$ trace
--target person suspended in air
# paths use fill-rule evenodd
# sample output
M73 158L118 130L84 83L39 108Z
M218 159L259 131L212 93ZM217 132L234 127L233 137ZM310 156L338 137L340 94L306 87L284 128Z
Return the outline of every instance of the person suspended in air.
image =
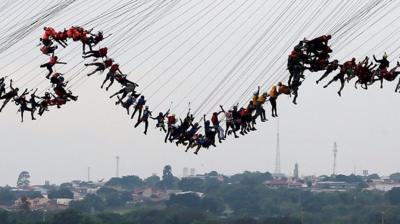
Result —
M54 73L50 78L50 83L54 86L61 84L63 84L65 80L63 74L59 73Z
M131 81L127 79L127 75L125 74L116 74L115 76L115 80L123 86L134 85L137 87L139 86L138 84Z
M220 105L221 110L225 115L226 128L225 131L224 138L227 138L227 135L231 135L229 134L233 133L235 138L239 138L236 133L236 129L234 120L233 115L233 110L231 110L225 111L222 105Z
M361 84L361 87L365 89L368 89L368 85L370 85L375 82L374 77L374 70L378 65L374 64L373 62L369 63L369 58L367 55L364 60L358 63L354 71L354 77L358 77L358 81L357 79L355 83L355 87L357 90L357 84ZM348 83L350 81L352 77L348 77L347 79Z
M53 35L53 39L59 44L63 47L65 48L67 45L68 47L67 40L68 37L65 29L64 32L60 32L62 31L56 33L54 37Z
M156 128L159 128L160 130L165 132L166 134L167 132L167 131L165 123L165 119L168 117L170 110L167 110L165 113L161 112L160 111L157 117L151 117L152 119L157 121L156 126Z
M197 123L192 124L188 131L184 133L182 137L178 140L177 145L180 143L184 145L185 146L187 146L185 152L186 152L190 149L192 144L194 143L196 138L195 136L200 129L202 127L198 124L200 123L195 122Z
M278 90L278 88L275 84L270 90L268 94L269 96L269 101L271 105L272 109L271 108L272 116L273 117L278 117L277 110L277 103L276 103L278 95L279 95Z
M353 76L356 65L356 60L357 59L353 58L352 59L346 62L342 65L340 67L340 71L335 77L324 86L324 88L326 88L331 84L334 82L339 81L340 81L341 85L341 86L338 92L337 92L340 97L341 95L341 91L343 90L345 83L345 79L346 75L350 77L352 77Z
M29 111L31 114L31 118L32 120L36 120L34 116L34 112L35 112L33 108L32 107L28 107L28 99L27 101L26 97L29 93L30 92L26 89L21 95L21 96L16 97L15 102L16 104L20 106L19 111L21 115L21 122L25 121L24 120L24 113L25 111Z
M107 92L112 85L113 85L115 78L116 75L118 74L122 74L122 73L119 67L119 64L114 63L110 68L108 73L107 73L106 77L101 86L101 88L103 88L105 84L109 79L110 83L107 88L106 86L106 90Z
M113 59L106 59L106 60L102 62L87 63L83 64L87 67L92 66L96 67L94 68L96 69L86 75L89 76L90 76L98 72L102 73L107 69L111 67L113 63Z
M318 83L327 77L334 71L335 71L339 68L339 64L338 60L334 60L328 64L326 68L326 70L322 76L316 81L316 84L320 84Z
M38 90L37 88L33 93L30 94L30 97L29 102L31 106L32 112L33 113L37 111L38 109L39 107L40 109L40 103L37 102L36 99L41 99L37 96L36 95L36 94Z
M14 81L10 80L10 86L9 84L10 90L4 94L0 97L0 100L4 100L2 105L0 109L0 113L8 103L12 100L14 100L14 98L18 96L18 94L19 88L14 88L12 84L12 82Z
M267 96L263 94L261 96L260 93L260 87L259 85L257 90L253 95L252 102L255 108L255 114L253 115L253 119L255 122L260 115L261 121L262 122L268 121L267 120L265 116L265 110L263 107L264 102L265 104L266 98Z
M39 110L38 114L41 116L42 116L44 112L49 110L48 107L49 106L51 105L52 97L56 98L55 97L55 96L48 92L45 92L44 96L39 98L43 99L42 100L40 104Z
M398 61L397 64L395 67L388 71L386 70L382 70L380 75L379 80L381 80L381 86L383 86L383 80L389 81L389 82L393 81L397 78L400 73L400 71L395 71L400 67L400 63ZM397 90L397 87L396 88Z
M134 94L136 93L135 89L138 85L135 83L134 83L123 87L122 89L110 96L110 99L117 95L122 94L122 97L121 95L120 100L122 100L129 94Z
M213 113L211 118L211 122L214 128L214 129L217 133L218 139L221 144L224 139L225 141L225 133L223 128L221 127L219 118L219 114L223 113L223 111L218 111L220 112L215 112Z
M294 49L288 57L287 70L288 70L290 75L289 78L289 86L291 86L298 83L295 82L298 80L300 80L303 76L304 68L305 70L304 63L305 59L306 61L307 56L303 54L303 52L295 50Z
M81 57L86 58L93 57L97 59L101 58L105 58L107 57L108 49L107 47L103 47L105 48L100 48L99 50L84 52L84 55Z
M59 47L57 46L47 46L43 45L40 49L41 52L46 55L50 55L54 56L55 50Z
M256 104L251 100L246 108L246 117L244 118L248 124L249 131L250 130L255 131L256 129L255 127L256 121L255 121L253 116L251 115L255 112L256 108Z
M0 80L0 97L7 92L6 91L5 77L1 77Z
M389 68L390 64L390 63L387 58L389 58L388 57L387 53L384 53L383 57L382 55L382 59L378 60L374 54L373 57L376 63L379 63L378 69L376 71L376 75L380 81L381 85L380 84L380 88L383 88L383 84L384 76L388 71L387 69Z
M58 57L56 56L51 56L49 62L44 64L40 65L41 68L46 67L49 72L46 76L47 79L49 79L49 78L53 72L53 67L57 64L67 64L64 62L60 62L58 61Z
M253 119L256 120L260 115L261 121L261 122L265 122L269 120L266 117L266 112L263 106L265 103L268 97L268 93L266 92L265 92L260 95L259 96L256 100L256 112Z
M322 36L321 36L305 42L305 46L308 54L311 54L318 55L320 51L324 51L328 46L328 42L331 38L331 35L324 35Z
M171 142L171 137L173 133L176 128L177 119L176 118L175 114L171 114L173 115L167 116L167 131L164 141L166 144L169 139Z
M128 96L126 101L122 101L122 99L118 96L117 95L118 101L117 100L116 105L121 104L122 107L126 109L128 115L130 115L130 110L131 106L134 106L137 100L140 95L141 94L136 94L132 92L129 96Z
M78 96L74 96L71 91L68 91L64 88L66 87L66 83L59 83L53 89L57 97L59 104L56 105L59 107L60 107L60 105L64 104L68 101L71 100L76 101L78 100Z
M137 105L136 103L134 111L131 117L132 120L137 112L138 112L138 117L137 121L139 122L141 118L142 114L143 108L146 103L145 97L142 94L138 100Z
M147 135L148 125L149 124L148 120L151 116L152 112L150 111L148 106L147 105L143 111L143 116L141 116L139 120L137 122L134 127L137 128L143 121L145 124L145 129L144 134ZM139 115L140 117L140 113L139 111Z
M96 34L90 34L87 41L87 45L88 45L90 50L106 38L104 37L103 32L100 31Z
M209 140L210 145L216 147L215 141L216 131L214 131L210 121L206 119L206 115L203 115L204 126L205 138Z

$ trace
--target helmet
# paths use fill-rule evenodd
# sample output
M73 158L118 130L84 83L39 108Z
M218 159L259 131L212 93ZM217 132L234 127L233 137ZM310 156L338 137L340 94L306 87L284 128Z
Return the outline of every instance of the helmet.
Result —
M177 115L173 114L171 115L174 117Z
M278 82L277 86L278 84L278 86L282 86L282 82Z
M353 62L357 60L353 57L352 60Z
M331 35L327 35L326 37L328 40L332 38L332 36Z
M386 58L384 59L388 58L388 56L386 52L385 52L383 56L383 58Z

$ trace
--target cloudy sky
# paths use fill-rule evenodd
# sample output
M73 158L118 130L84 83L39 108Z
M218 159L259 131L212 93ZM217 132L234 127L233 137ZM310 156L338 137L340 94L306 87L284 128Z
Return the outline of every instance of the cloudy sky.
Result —
M80 25L102 31L109 37L100 46L108 46L111 56L121 64L121 69L140 85L139 91L148 97L150 108L156 111L171 109L175 114L185 114L189 106L199 116L217 109L220 103L229 107L237 102L244 104L259 84L265 91L273 84L286 78L285 61L290 50L300 39L313 37L327 33L333 34L332 47L334 51L333 57L343 61L353 56L360 58L374 54L380 57L386 50L393 65L400 55L399 40L400 25L396 11L400 3L392 0L376 1L343 0L325 1L293 0L282 1L266 0L224 0L212 1L184 0L153 0L141 1L115 0L99 1L69 0L49 1L18 0L0 2L0 74L10 76L18 87L44 91L50 87L44 78L46 72L38 66L49 59L40 54L37 44L43 26L51 26L59 30L72 25ZM57 72L64 72L79 100L60 109L54 108L36 121L30 121L28 115L25 123L21 124L16 107L10 103L0 117L0 185L14 185L19 172L27 169L31 174L33 183L40 184L47 180L58 183L75 179L86 179L87 167L91 167L93 180L115 176L115 157L120 156L120 175L136 174L144 177L155 173L160 174L164 165L172 165L174 173L180 177L183 167L193 167L200 173L215 170L228 174L245 171L274 171L277 119L270 118L268 122L257 126L258 131L237 139L229 139L218 147L202 151L197 156L173 145L163 143L163 134L150 125L148 137L142 134L144 127L134 128L134 122L108 97L120 87L116 83L109 93L99 88L104 74L86 78L79 43L70 43L70 47L57 51L61 60L69 63L65 66L56 66ZM290 98L281 95L278 102L281 143L282 172L291 174L296 161L300 166L300 174L330 174L332 170L334 140L338 145L338 172L347 174L355 172L359 174L364 169L384 175L399 171L398 126L400 122L399 93L394 93L395 83L385 83L384 90L374 85L367 91L354 88L352 83L347 85L341 98L337 96L338 82L326 90L314 84L320 73L309 73L300 91L299 105L293 105ZM269 115L269 104L266 108Z

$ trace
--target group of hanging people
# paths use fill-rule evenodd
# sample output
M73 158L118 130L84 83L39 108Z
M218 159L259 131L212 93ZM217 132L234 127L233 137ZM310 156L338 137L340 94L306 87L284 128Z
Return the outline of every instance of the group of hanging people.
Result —
M381 59L377 59L375 55L373 55L373 62L369 57L365 57L362 61L357 62L356 58L352 58L341 65L337 59L330 61L330 53L332 53L332 49L329 45L329 40L331 39L331 35L325 35L309 40L305 39L299 42L294 48L288 58L288 63L287 68L290 74L289 81L290 88L295 96L292 102L296 104L297 95L297 91L302 82L305 78L304 71L307 70L314 72L324 71L323 75L315 82L318 84L333 73L336 72L336 73L327 84L322 87L326 88L333 83L339 81L341 85L337 93L340 97L346 82L350 82L353 78L357 79L355 83L355 89L359 84L364 89L368 89L368 87L378 81L380 82L380 88L383 88L383 84L384 80L391 82L395 80L400 73L399 69L400 65L399 61L393 68L390 68L390 64L387 53L384 53ZM397 85L396 84L395 92L400 92L400 79Z
M87 76L107 71L103 82L100 87L108 91L115 81L122 87L109 98L116 98L115 105L122 106L131 119L135 119L134 127L144 124L144 134L147 134L150 120L155 120L155 128L165 133L164 143L169 142L185 146L187 152L192 148L197 155L201 148L216 147L217 142L221 143L230 136L238 139L240 135L244 135L256 130L256 122L267 122L265 105L268 101L271 106L271 117L278 117L277 106L277 99L281 95L293 96L293 103L297 105L298 90L305 78L304 71L308 70L312 72L325 71L321 78L317 80L317 84L338 69L338 73L323 87L328 86L336 81L341 81L341 87L338 93L340 95L346 81L358 78L355 85L359 84L366 89L376 81L381 81L381 88L384 80L393 81L400 73L397 69L400 64L389 70L389 62L386 54L379 61L374 55L375 64L367 57L362 61L357 63L354 58L342 64L336 60L330 61L330 54L332 50L328 44L331 35L324 35L311 40L304 39L297 44L289 55L287 67L290 75L287 84L279 82L267 91L262 93L259 86L247 104L242 106L237 104L228 109L220 105L218 110L212 113L211 117L204 115L197 121L190 109L182 120L169 110L154 115L147 104L145 96L136 91L138 84L127 79L127 75L122 72L118 63L108 56L108 48L104 47L97 50L92 49L105 39L102 32L95 33L78 26L73 27L57 32L53 27L44 27L44 33L41 39L40 49L43 54L49 57L49 61L39 66L48 70L46 77L51 83L53 91L46 91L43 96L37 96L37 90L31 90L25 89L23 93L19 95L19 89L13 86L13 80L9 81L9 88L7 92L6 77L0 78L0 98L3 102L0 111L12 100L18 105L22 121L24 112L29 110L33 121L36 110L40 116L52 106L60 107L70 101L75 101L79 98L67 90L68 82L64 78L63 74L55 71L55 65L63 64L55 54L59 46L66 48L70 40L82 43L82 56L85 60L93 57L93 61L83 64L93 69ZM396 92L400 90L400 81L396 88Z

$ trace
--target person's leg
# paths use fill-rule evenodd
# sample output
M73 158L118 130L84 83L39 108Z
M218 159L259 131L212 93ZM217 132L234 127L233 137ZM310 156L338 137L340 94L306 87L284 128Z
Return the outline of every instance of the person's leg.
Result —
M142 108L139 108L138 121L141 119L142 112Z
M131 119L133 119L137 111L139 110L137 106L136 105L133 113L131 117Z
M112 74L109 72L108 72L105 79L102 84L101 87L102 88L103 88L106 82L111 78Z
M142 121L143 120L138 120L134 127L137 128L140 124Z
M165 138L164 142L167 143L167 141L171 132L171 128L169 126L165 137Z
M24 115L24 110L22 107L20 109L21 119L22 124L24 120L23 113Z
M11 99L12 98L5 98L5 99L1 108L0 109L0 113L2 111L7 104Z
M345 83L345 82L344 78L342 78L340 79L341 85L341 86L338 92L338 95L341 96L341 91L343 90Z
M114 81L115 77L114 79L114 74L111 74L110 79L110 83L106 89L107 92L112 85L113 85Z
M144 122L145 122L145 129L144 134L147 135L148 125L149 123L147 118Z
M327 70L316 82L316 84L320 84L318 83L324 79L329 75L330 71Z
M46 77L48 80L53 72L53 68L51 67L54 67L50 64L46 64L48 65L46 67L49 72L47 76L46 74Z
M30 113L31 111L31 118L32 120L36 120L35 116L34 118L34 113L36 110L36 108L31 108Z
M123 92L125 91L121 90L115 93L110 96L110 99L117 95L122 93ZM119 98L118 96L118 100L121 102L123 99L124 98Z

